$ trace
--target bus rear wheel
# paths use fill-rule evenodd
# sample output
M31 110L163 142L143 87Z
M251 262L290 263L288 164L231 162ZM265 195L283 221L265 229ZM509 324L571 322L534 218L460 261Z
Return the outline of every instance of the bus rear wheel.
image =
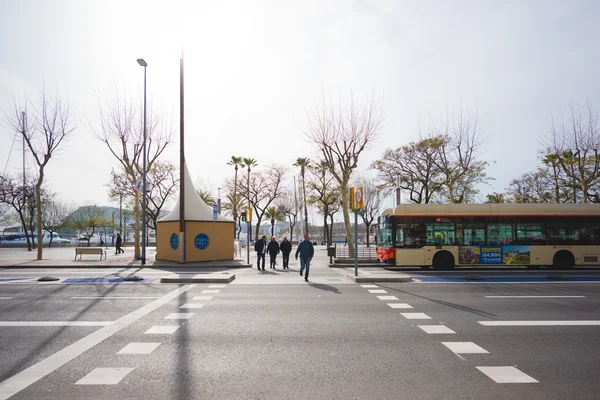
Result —
M556 270L559 269L572 269L575 264L575 260L573 254L569 251L565 250L561 250L556 253L553 258L553 264L551 268Z
M433 268L436 270L452 270L455 266L455 262L454 257L451 252L445 251L438 251L434 256L432 262Z

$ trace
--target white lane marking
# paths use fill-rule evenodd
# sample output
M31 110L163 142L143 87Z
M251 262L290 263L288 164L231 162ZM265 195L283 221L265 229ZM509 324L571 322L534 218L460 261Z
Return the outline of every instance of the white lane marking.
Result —
M225 288L227 286L224 284L211 284L213 285L209 285L209 289Z
M378 294L389 293L386 290L380 289L369 289L368 291L373 294Z
M117 384L127 375L135 368L96 368L83 378L75 383L77 385L113 385Z
M442 342L442 344L449 348L452 351L457 354L485 354L489 353L489 352L472 342Z
M364 284L362 285L361 286L361 287L366 288L378 288L378 286L373 284Z
M179 307L181 309L195 309L202 308L204 305L204 303L186 303Z
M134 296L130 297L125 296L119 297L121 296L86 296L88 297L80 296L81 297L74 296L76 297L71 297L71 299L84 300L91 299L112 300L123 300L144 299L157 299L160 298L155 296L153 297L138 297Z
M418 325L418 327L422 329L424 331L429 334L453 334L457 333L444 325Z
M169 302L195 286L196 285L193 284L180 287L170 292L158 299L124 316L113 323L98 330L70 345L50 356L0 383L0 400L6 400L59 368L65 364L96 345L163 305Z
M0 327L55 327L59 326L64 327L84 327L103 326L107 326L113 324L113 321L0 321Z
M168 320L174 319L189 319L195 314L193 313L171 313L164 319L170 319Z
M519 296L516 295L512 296L506 295L508 296L503 296L497 295L499 296L485 296L485 298L496 299L502 299L504 298L509 299L513 298L517 299L524 298L584 298L587 296L547 296L543 295Z
M491 367L480 366L475 367L497 383L537 383L539 382L535 379L512 366L493 366Z
M151 342L132 342L127 345L116 354L151 354L157 347L161 345L161 343Z
M207 301L212 299L214 297L212 296L196 296L192 298L192 301Z
M409 309L413 308L413 307L406 303L388 303L388 307L389 306L394 309Z
M399 299L395 296L375 296L379 299L384 301L397 300Z
M478 323L484 326L600 326L600 320L566 320L562 321L478 321Z
M423 313L400 313L401 315L407 319L430 319L432 318Z
M200 292L202 293L211 294L215 294L220 292L220 290L204 290Z
M181 326L177 325L155 325L148 329L144 334L172 334Z
M8 300L13 299L13 297L0 297L0 300Z

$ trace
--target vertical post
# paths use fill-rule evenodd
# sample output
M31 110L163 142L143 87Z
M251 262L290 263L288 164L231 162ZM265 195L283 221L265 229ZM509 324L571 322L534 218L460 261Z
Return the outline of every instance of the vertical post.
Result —
M22 111L22 119L23 117L22 124L22 144L23 148L22 155L23 161L22 159L23 167L22 165L23 181L23 193L25 201L24 202L24 220L27 221L26 213L27 211L27 200L26 177L26 172L25 174L26 164L25 156L26 148L25 138L26 128L26 115L25 111ZM25 223L23 231L26 233L26 237L28 237L27 230L27 226L25 221Z
M180 199L179 197L180 205L179 215L180 223L179 227L180 233L180 256L179 263L185 263L186 256L185 251L186 244L185 235L186 224L185 223L185 176L184 172L185 170L184 135L184 68L183 51L180 61Z
M213 239L212 237L213 245L213 263L217 262L216 261L216 220L213 220Z
M248 266L250 264L249 260L250 256L250 238L251 226L251 222L247 222L247 262Z
M147 66L144 66L144 97L143 138L143 170L142 193L142 211L141 215L142 219L142 247L141 264L144 265L146 264L146 210L147 206L146 201L146 185L147 163L147 159L146 155L147 151L146 145L147 137L146 113L147 105L146 80L146 76Z
M123 234L122 227L122 195L120 192L119 197L120 201L119 202L119 233ZM124 237L123 240L125 240Z
M355 218L355 224L354 245L354 251L355 271L355 275L357 278L358 274L358 210L354 210Z

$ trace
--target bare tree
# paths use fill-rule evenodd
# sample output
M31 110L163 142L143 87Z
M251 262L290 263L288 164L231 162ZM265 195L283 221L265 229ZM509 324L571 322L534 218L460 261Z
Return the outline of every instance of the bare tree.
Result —
M560 166L565 174L574 181L573 196L576 203L578 198L577 189L581 190L581 202L586 203L595 198L595 193L591 189L600 178L600 131L598 114L594 110L589 100L585 107L571 103L568 116L561 115L561 121L557 123L553 121L552 127L546 140L550 155Z
M297 204L292 196L289 191L285 191L276 201L276 206L283 216L287 218L290 226L290 242L293 241L293 237L294 227L296 226L298 214L299 214L301 206Z
M100 128L91 128L95 136L106 145L110 152L117 160L125 174L129 187L133 188L140 182L143 174L143 149L144 129L142 121L143 116L138 106L131 100L115 94L112 100L99 107L100 119ZM146 138L147 142L146 149L147 171L152 170L154 164L170 142L175 131L170 118L164 118L159 112L153 111L150 106L146 119ZM134 234L135 248L134 259L140 259L140 207L139 196L134 196L135 230Z
M362 186L364 189L363 209L359 210L359 214L365 224L366 230L366 243L368 248L370 245L370 227L378 216L381 208L380 193L378 186L372 180L365 177L361 177L356 181L356 186Z
M349 182L352 172L357 168L360 155L379 135L383 120L383 112L381 106L376 105L373 98L363 104L357 103L351 93L349 104L345 106L340 100L336 106L323 96L322 104L308 115L308 124L304 134L318 149L340 187L345 229L348 242L350 255L354 255L354 248L349 209Z
M37 166L37 179L35 185L35 192L37 224L37 237L42 239L43 217L42 187L45 175L45 169L53 155L57 152L62 143L71 137L76 128L71 115L70 105L59 98L50 98L44 90L40 95L40 107L36 108L27 99L23 108L15 102L13 116L9 118L9 123L16 131L20 131L30 151ZM42 260L42 245L43 241L39 240L37 251L37 260ZM27 104L31 104L33 111L29 116L27 110Z
M256 237L258 237L261 221L267 209L281 196L284 191L283 181L287 171L286 167L273 165L268 167L267 171L255 173L250 176L250 183L247 182L247 178L243 178L241 183L242 187L246 186L249 190L249 194L244 194L248 203L255 210L254 217L256 220Z
M439 183L449 203L463 203L471 201L477 192L476 184L489 182L490 178L485 173L488 162L478 159L479 153L486 141L484 134L481 128L477 111L473 115L461 108L453 117L447 116L445 121L439 126L431 126L430 138L437 153L434 162L439 174Z
M68 226L70 223L70 216L73 211L72 208L63 203L56 201L50 201L44 205L43 216L43 229L50 233L50 238L49 247L51 247L53 238L53 233Z
M335 179L331 173L325 160L321 160L316 164L312 165L308 170L308 184L311 195L309 197L309 203L317 208L323 217L324 229L323 237L329 247L332 245L331 240L330 227L327 222L330 210L335 204L339 202L341 195L339 188Z
M26 215L27 215L27 206L32 203L35 204L33 186L25 182L24 186L22 179L14 179L7 175L5 176L0 176L0 203L5 204L13 209L16 213L25 233L29 251L31 251L31 245L29 233L30 231Z
M157 221L161 214L165 205L168 201L173 199L179 186L179 170L175 165L168 161L164 162L157 160L148 171L148 179L152 184L152 190L147 196L147 225L151 230L156 230L157 225Z

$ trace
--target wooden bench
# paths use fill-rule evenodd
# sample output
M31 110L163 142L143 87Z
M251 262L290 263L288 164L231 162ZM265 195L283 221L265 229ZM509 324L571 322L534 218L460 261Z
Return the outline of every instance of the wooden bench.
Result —
M101 255L100 256L100 260L102 260L102 256L106 259L106 252L103 248L97 247L76 247L75 250L75 260L77 260L77 256L79 255L81 261L82 255L87 254Z
M124 242L126 241L122 242L122 248L129 247L133 247L135 246L135 242L132 241L128 242Z

